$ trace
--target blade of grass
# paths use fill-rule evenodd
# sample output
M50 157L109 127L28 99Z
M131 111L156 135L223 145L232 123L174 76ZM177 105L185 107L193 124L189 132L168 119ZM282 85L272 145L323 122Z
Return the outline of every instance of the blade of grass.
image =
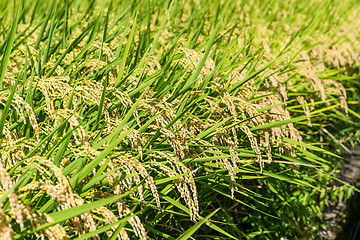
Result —
M0 69L0 90L3 90L3 82L5 75L6 70L9 60L12 49L17 28L18 24L18 21L19 9L17 9L15 16L13 20L9 34L7 37L5 52L2 59ZM2 133L2 127L0 127L1 132L0 133L1 135Z
M220 208L217 209L208 215L206 217L202 219L190 228L180 236L177 240L184 240L188 239L204 224L209 224L208 221L212 216L220 210Z
M132 193L136 191L139 185L135 187L132 190L120 195L107 198L99 200L89 203L67 209L61 211L57 211L49 214L49 216L53 221L47 223L39 226L32 230L28 230L14 236L14 239L20 239L24 237L35 233L57 224L65 221L82 214L93 210L103 206L108 205L121 199L126 197Z

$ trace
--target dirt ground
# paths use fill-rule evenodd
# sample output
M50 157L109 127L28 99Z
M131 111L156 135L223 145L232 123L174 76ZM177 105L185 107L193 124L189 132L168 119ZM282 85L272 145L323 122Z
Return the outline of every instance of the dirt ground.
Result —
M348 240L346 239L355 240L360 240L360 232L355 239L354 236L356 230L359 224L360 218L360 193L356 192L347 202L343 203L337 203L330 207L324 212L323 216L323 220L329 223L330 227L327 229L321 232L321 236L325 239L334 240ZM348 183L353 184L359 189L360 187L360 147L351 151L352 155L344 156L344 164L342 169L337 177L344 181Z

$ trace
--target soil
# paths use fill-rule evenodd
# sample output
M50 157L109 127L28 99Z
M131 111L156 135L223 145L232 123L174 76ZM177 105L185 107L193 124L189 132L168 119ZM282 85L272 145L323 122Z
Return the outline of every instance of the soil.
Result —
M323 220L328 223L329 227L325 230L321 232L322 239L337 240L360 240L360 233L358 228L360 227L360 193L355 191L354 195L344 203L344 202L339 203L335 203L326 210L323 215ZM337 177L346 182L350 184L355 185L359 190L360 186L360 147L351 151L352 153L351 155L345 156L343 166L338 176ZM356 230L358 230L357 236L354 237Z

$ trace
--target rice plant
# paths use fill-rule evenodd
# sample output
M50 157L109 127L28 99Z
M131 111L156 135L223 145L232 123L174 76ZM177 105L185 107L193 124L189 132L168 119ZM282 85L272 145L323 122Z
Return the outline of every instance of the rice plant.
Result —
M0 239L245 239L316 238L326 226L322 222L322 210L331 203L348 199L357 188L344 183L339 187L331 187L341 163L339 155L359 142L359 88L360 36L359 2L349 0L335 1L278 1L140 0L136 1L94 0L10 1L1 0L0 5L0 112Z

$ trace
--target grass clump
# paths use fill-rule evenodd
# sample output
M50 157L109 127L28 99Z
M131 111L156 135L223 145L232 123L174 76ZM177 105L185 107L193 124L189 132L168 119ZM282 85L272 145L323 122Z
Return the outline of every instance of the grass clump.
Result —
M176 239L256 238L265 239L318 237L322 227L322 210L331 203L349 198L355 189L351 186L328 187L335 177L340 159L337 155L348 142L354 145L358 141L357 106L360 51L357 15L360 5L351 1L337 1L336 7L329 1L268 1L183 1L70 1L24 1L10 3L1 2L0 53L2 57L0 76L0 156L0 213L1 235L9 239L88 239L131 239Z

